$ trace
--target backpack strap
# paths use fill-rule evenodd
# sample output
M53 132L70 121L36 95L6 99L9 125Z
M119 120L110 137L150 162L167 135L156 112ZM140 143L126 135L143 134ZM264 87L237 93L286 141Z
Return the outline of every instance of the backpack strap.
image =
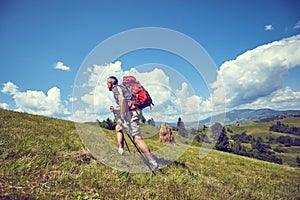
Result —
M123 92L120 86L118 85L116 86L119 93L119 94L124 96L123 93Z
M133 110L137 109L138 107L137 103L134 100L134 98L130 89L124 85L118 85L115 87L117 87L119 94L123 95L125 99L126 100L130 111Z

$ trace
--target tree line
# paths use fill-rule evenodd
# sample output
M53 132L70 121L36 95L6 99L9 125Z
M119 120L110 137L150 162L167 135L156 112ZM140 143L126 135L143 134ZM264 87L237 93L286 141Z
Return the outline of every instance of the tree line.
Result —
M296 135L300 136L300 127L291 127L282 123L279 121L274 125L273 125L268 129L271 131L285 133Z
M104 128L110 130L114 130L116 126L116 124L117 124L115 119L113 120L112 120L109 118L105 119L107 120L103 120L101 121L97 120L98 125L102 128ZM155 122L153 118L152 118L148 120L147 119L147 124L151 126L155 126ZM146 119L143 119L142 122L145 123L146 123Z
M219 123L216 123L211 127L212 131L212 137L217 140L215 147L218 151L219 150L236 154L240 155L254 158L271 162L276 162L274 163L282 164L282 159L274 155L275 153L272 149L270 145L270 144L264 142L262 138L258 137L256 138L252 136L245 133L233 135L232 135L230 139L227 135L225 127L223 126ZM241 143L246 143L251 144L251 148L247 148Z
M227 132L232 133L234 132L229 128L226 129L224 126L219 123L216 123L210 127L211 131L209 133L202 131L209 127L204 127L198 130L192 129L190 133L194 135L195 140L194 141L199 143L203 142L210 143L214 140L216 143L214 148L218 150L236 154L238 155L250 157L266 161L282 164L282 159L276 156L275 152L281 153L286 151L283 147L296 146L300 146L300 138L293 138L289 136L280 136L276 138L269 136L264 139L261 137L254 137L251 135L247 135L245 131L240 134L235 134L228 136ZM296 159L296 161L300 167L300 157ZM274 148L272 150L271 144L279 144Z

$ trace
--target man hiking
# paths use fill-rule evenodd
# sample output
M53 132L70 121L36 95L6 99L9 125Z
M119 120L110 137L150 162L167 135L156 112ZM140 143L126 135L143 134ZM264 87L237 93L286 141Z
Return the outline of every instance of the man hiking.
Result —
M158 165L152 155L148 146L143 139L140 130L139 120L142 119L142 110L138 108L133 110L129 111L128 102L131 101L132 95L131 91L127 87L123 85L118 85L118 79L114 76L110 76L107 80L107 86L110 92L111 90L118 106L119 104L120 115L120 119L117 120L116 133L117 131L117 138L119 146L119 153L123 155L124 149L124 142L123 144L124 137L122 127L123 122L125 121L130 124L128 124L131 136L132 136L134 141L140 149L143 154L145 155L149 162L153 167L157 169ZM111 112L116 112L115 108L110 107Z

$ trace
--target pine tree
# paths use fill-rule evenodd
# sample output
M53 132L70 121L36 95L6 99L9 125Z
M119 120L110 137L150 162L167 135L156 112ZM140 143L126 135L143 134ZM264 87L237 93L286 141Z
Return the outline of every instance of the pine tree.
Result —
M182 137L187 137L188 135L187 131L186 130L183 122L179 116L178 120L177 125L179 135L184 136Z
M227 136L225 127L224 127L219 123L215 123L211 128L212 133L211 137L217 141L215 146L217 150L225 151L229 151L229 147L228 149L229 143L229 138Z
M298 155L296 159L297 165L299 168L300 166L300 159Z

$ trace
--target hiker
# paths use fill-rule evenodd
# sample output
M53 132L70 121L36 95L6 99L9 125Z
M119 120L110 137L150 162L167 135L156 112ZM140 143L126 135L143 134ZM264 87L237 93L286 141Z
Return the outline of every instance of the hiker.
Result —
M119 117L120 117L117 121L116 131L117 133L117 138L119 145L118 152L122 155L124 151L124 142L123 144L124 136L122 126L123 122L127 121L129 127L131 136L132 136L134 141L138 146L142 152L146 157L151 165L153 165L157 169L158 165L156 161L153 157L148 146L143 139L140 130L139 120L142 119L142 110L138 108L133 110L129 111L128 102L130 102L132 97L132 93L126 86L118 84L118 79L114 76L110 76L107 80L107 86L110 92L111 90L118 106L119 104L119 109L115 109L112 107L110 107L110 110L115 113L119 113Z

